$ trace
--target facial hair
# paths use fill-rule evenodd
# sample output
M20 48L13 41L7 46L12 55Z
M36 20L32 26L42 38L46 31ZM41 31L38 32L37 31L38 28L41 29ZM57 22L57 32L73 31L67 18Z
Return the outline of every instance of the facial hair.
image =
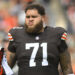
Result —
M25 28L26 32L33 34L39 33L40 31L43 27L43 22L41 20L40 22L33 27L34 28L29 28L25 22Z

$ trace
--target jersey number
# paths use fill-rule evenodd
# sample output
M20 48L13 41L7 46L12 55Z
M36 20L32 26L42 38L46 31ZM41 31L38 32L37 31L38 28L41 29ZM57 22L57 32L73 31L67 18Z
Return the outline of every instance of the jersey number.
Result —
M41 45L38 43L26 43L26 48L25 46L26 50L27 50L31 48L32 46L33 48L33 50L30 58L29 65L31 67L32 67L36 66L36 62L34 62L34 61L36 57L36 55L38 51L39 47L43 47L42 48L43 55L42 66L47 66L48 65L47 56L47 43L42 43Z

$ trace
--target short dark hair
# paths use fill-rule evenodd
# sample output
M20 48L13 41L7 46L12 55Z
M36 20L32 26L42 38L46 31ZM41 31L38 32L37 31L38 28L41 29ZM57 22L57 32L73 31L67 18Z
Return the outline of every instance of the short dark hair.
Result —
M45 9L42 5L38 4L30 4L32 5L28 5L25 10L25 14L27 11L28 10L36 9L41 16L45 15Z

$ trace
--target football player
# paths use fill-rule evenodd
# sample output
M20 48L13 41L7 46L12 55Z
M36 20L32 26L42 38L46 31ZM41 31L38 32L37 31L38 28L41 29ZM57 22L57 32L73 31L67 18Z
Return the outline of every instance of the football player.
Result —
M58 64L60 63L62 69L63 75L74 75L72 71L71 61L70 59L70 55L68 51L68 47L66 43L67 31L60 27L57 27L56 28L45 26L43 25L45 21L45 11L44 7L38 4L34 4L27 6L27 7L25 11L26 15L25 24L24 26L14 28L10 30L8 34L9 38L9 44L8 48L7 57L8 64L9 64L11 68L13 67L17 59L18 67L19 65L19 70L18 74L21 75L59 75L58 68Z

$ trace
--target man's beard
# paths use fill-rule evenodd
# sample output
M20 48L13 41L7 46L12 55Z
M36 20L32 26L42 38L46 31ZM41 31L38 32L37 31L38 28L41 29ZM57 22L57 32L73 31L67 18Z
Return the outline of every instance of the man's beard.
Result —
M41 21L37 24L35 24L37 25L32 28L28 27L26 23L25 25L25 28L26 32L34 34L41 32L40 31L43 27L43 22Z

